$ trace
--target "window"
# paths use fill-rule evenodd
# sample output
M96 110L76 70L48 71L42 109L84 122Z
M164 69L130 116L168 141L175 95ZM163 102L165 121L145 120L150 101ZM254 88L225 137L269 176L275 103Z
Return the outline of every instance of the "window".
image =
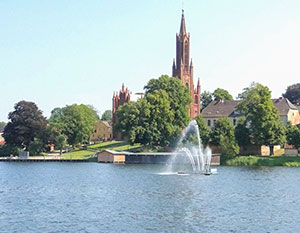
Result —
M233 125L236 126L236 119L233 119Z
M208 120L208 126L211 126L211 122L212 121Z

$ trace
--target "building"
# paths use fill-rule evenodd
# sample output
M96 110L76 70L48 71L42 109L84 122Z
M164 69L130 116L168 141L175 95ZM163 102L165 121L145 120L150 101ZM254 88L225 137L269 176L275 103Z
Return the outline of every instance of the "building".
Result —
M277 108L278 109L281 120L286 126L287 124L287 122L291 122L292 125L299 125L300 123L300 117L298 108L293 104L286 98L281 97L281 98L273 100L274 104Z
M97 142L106 141L112 140L112 127L111 122L105 121L98 121L94 128L94 131L90 138L90 141L97 143Z
M209 127L213 127L218 119L222 117L227 117L231 120L233 125L236 126L238 119L241 115L237 109L237 105L242 102L239 100L222 100L218 101L212 101L206 108L202 110L201 114L204 119ZM287 126L287 122L291 122L294 126L300 124L300 119L299 112L296 106L294 106L288 99L280 97L282 98L272 100L279 113L281 121Z
M197 88L194 87L193 72L193 63L191 58L190 60L190 33L187 34L184 14L184 10L182 10L182 15L180 28L180 32L176 36L176 59L173 60L172 76L180 79L184 85L188 87L190 91L193 102L190 108L189 115L193 118L200 114L201 107L200 102L200 81L198 78Z
M119 95L117 92L113 94L112 103L112 125L115 126L118 122L117 114L116 113L118 108L124 104L130 101L131 95L127 87L126 90L124 84L122 84L122 88L119 92ZM112 129L113 138L117 140L121 140L122 138L121 134L117 132Z

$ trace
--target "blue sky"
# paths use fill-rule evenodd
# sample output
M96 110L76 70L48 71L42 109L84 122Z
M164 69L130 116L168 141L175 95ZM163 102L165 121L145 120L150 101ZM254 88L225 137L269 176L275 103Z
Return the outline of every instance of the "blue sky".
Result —
M43 1L39 0L13 1L0 1L0 80L1 86L0 109L0 121L7 121L8 112L12 111L15 103L23 99L35 102L48 118L53 108L77 103L91 104L102 113L107 109L111 109L112 92L120 89L123 82L133 93L142 91L144 86L150 78L156 78L163 74L171 75L172 60L175 56L175 34L179 31L182 0L153 0L149 1L127 0L102 1L98 0L81 1L53 0ZM191 34L191 55L194 65L194 79L200 78L202 90L212 91L218 87L227 89L234 97L253 81L267 85L272 91L272 97L279 97L289 85L300 82L300 0L185 0L185 13L187 29Z

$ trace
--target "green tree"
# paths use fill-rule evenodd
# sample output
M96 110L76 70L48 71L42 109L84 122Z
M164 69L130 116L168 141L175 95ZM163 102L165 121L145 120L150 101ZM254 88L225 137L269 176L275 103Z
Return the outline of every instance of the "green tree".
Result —
M75 146L84 142L84 141L88 141L93 131L95 125L97 121L97 113L93 109L88 106L81 104L82 105L72 104L74 105L67 106L61 109L57 108L54 109L49 120L51 126L56 128L59 133L66 136L68 144Z
M250 91L251 90L256 87L258 83L254 82L252 82L249 87L244 88L242 93L239 93L237 99L244 100L246 99L248 94Z
M150 116L150 107L146 99L141 99L136 102L129 102L121 106L117 109L118 122L115 126L114 130L118 131L124 136L128 138L131 144L133 144L136 142L140 142L145 145L147 140L143 140L145 132L147 129L147 120Z
M212 129L210 137L211 137L211 143L214 145L219 146L220 144L220 139L221 135L223 135L229 137L234 137L234 127L228 117L223 117L216 121L216 122L213 128Z
M171 124L174 120L174 113L170 107L170 101L167 93L163 90L155 90L154 93L150 93L143 99L138 100L136 103L130 102L120 107L117 112L119 121L117 128L123 135L128 137L131 143L141 143L147 146L161 147L168 146L171 140L172 140L176 137L178 132L174 129L177 129Z
M227 90L219 88L218 88L213 92L212 96L213 95L215 101L218 101L222 99L223 100L233 100L233 98L229 93Z
M234 138L228 137L224 135L221 135L220 140L221 148L221 152L222 158L221 156L222 161L234 158L236 156L239 154L239 147Z
M280 122L280 117L277 109L274 105L271 99L271 93L268 87L264 86L260 84L255 85L246 90L245 100L238 105L238 109L246 116L246 124L249 128L252 142L258 145L265 145L270 146L271 154L273 153L273 145L283 144L285 141L285 128L281 121Z
M300 106L300 83L296 83L298 84L295 84L288 86L286 91L283 95L283 97L287 98L288 99L294 104L298 106Z
M241 116L238 121L237 125L235 128L235 137L239 146L244 148L250 144L251 143L250 134L250 130L248 126L247 125L247 121L245 116Z
M23 101L19 101L15 106L14 111L9 113L8 117L9 121L5 127L3 135L7 144L13 146L28 150L31 143L34 143L34 141L39 141L45 131L46 126L47 122L45 117L43 116L41 111L40 111L35 103L31 102Z
M184 86L181 81L177 78L168 77L167 75L163 75L157 79L151 79L148 83L144 88L146 92L146 97L149 93L153 93L156 90L165 90L169 97L171 110L174 112L174 118L173 125L176 129L178 131L186 127L190 120L190 118L188 114L190 106L192 99L190 95L190 91L189 88Z
M289 124L287 127L287 134L286 136L287 142L289 145L293 145L296 149L300 147L300 129L296 126Z
M205 91L201 93L201 110L205 108L212 102L213 98L212 94L208 91Z
M4 122L0 122L0 133L2 133L6 125L6 123Z
M169 146L175 139L181 131L188 123L190 119L188 115L189 105L192 100L189 93L189 89L184 86L178 79L166 76L162 76L158 79L151 79L145 88L146 92L145 98L138 100L136 103L130 102L122 106L118 109L117 114L119 121L115 128L117 131L121 132L123 136L127 136L131 143L142 143L143 145L160 148Z
M207 123L206 123L201 115L198 115L195 119L198 125L200 137L203 145L206 147L210 142L210 137L211 131L209 127L207 125Z
M213 145L220 146L221 148L222 159L224 160L235 157L239 152L239 147L236 141L234 133L234 127L228 117L223 117L218 120L212 130L211 135L211 140Z
M112 111L111 110L107 110L102 114L101 119L103 121L111 121L112 119Z

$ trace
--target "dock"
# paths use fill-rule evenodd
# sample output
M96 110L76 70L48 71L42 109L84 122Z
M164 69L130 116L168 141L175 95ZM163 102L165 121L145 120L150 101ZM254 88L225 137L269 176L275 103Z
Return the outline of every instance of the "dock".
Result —
M44 158L25 158L27 159L21 158L0 158L0 162L88 162L88 159L76 159L73 160L69 159L62 159Z

